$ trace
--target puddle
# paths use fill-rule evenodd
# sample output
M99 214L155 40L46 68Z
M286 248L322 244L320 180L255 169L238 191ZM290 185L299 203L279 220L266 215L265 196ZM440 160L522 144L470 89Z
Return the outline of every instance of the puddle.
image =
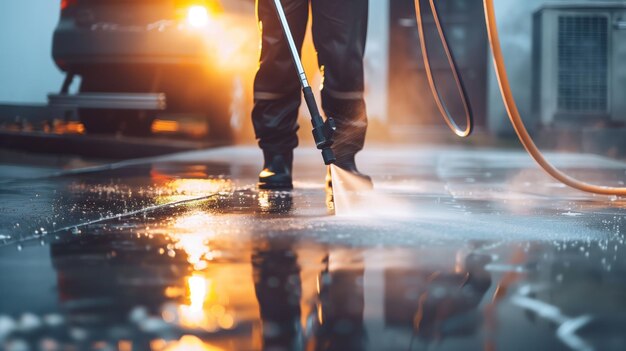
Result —
M70 174L52 179L45 178L1 187L4 202L0 212L0 349L15 350L425 350L516 350L539 349L562 350L625 350L626 289L623 202L569 196L560 188L557 197L506 191L507 169L421 169L385 176L372 196L359 194L361 203L345 216L328 216L319 167L298 174L300 185L292 192L256 191L256 152L242 154L235 150L223 157L238 159L231 165L202 163L202 154L189 154L185 161L174 156L156 165L103 168L102 172ZM378 167L379 175L399 167Z
M322 227L272 225L275 234L259 229L270 222L284 220L285 212L267 210L267 204L290 197L279 192L265 195L245 191L240 196L222 197L219 201L239 203L249 209L256 202L259 216L267 216L268 220L251 221L237 212L217 214L202 206L189 206L183 209L163 208L147 218L140 216L83 227L80 234L69 230L43 242L25 242L20 252L10 245L0 249L0 313L0 344L11 350L24 345L55 345L60 349L79 346L89 349L190 350L255 349L386 350L455 350L460 343L467 349L482 349L486 343L505 350L518 348L515 335L529 335L522 344L524 349L551 345L553 350L588 349L601 344L604 350L620 350L626 343L619 328L625 324L619 317L626 309L622 297L626 292L623 254L616 250L611 271L602 268L597 257L605 259L614 252L583 242L507 242L472 240L451 241L444 244L363 246L324 243L305 233ZM603 323L611 327L601 330L596 326ZM550 323L561 325L555 332ZM571 324L584 318L585 323Z

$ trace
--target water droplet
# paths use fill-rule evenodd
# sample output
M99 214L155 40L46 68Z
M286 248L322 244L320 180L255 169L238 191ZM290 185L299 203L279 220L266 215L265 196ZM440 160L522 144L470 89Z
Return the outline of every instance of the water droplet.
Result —
M160 332L168 328L169 327L167 323L161 319L153 317L149 317L141 322L140 327L143 331L148 332L154 332L152 333Z
M46 325L54 327L62 325L64 322L64 317L58 314L51 314L43 317L43 321Z
M81 328L71 328L69 332L69 333L74 340L83 340L87 338L88 334L86 330Z
M146 308L141 306L138 306L133 309L129 314L129 320L135 323L139 323L147 318L148 318L148 312Z
M0 339L2 339L14 331L16 327L16 323L15 322L12 318L8 316L0 315Z
M30 313L26 313L21 316L21 317L19 321L19 325L21 330L26 331L31 331L40 328L42 324L41 320L34 314Z

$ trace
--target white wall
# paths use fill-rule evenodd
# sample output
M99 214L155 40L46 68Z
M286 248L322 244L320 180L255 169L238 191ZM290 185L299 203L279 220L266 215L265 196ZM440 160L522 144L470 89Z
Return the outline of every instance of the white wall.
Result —
M366 45L365 63L366 91L366 97L368 113L368 117L383 122L387 119L388 88L389 54L389 0L369 0L369 8L368 39Z
M63 80L63 76L53 63L51 56L51 50L52 32L58 20L60 0L20 0L16 1L0 0L0 103L45 103L47 93L59 90Z

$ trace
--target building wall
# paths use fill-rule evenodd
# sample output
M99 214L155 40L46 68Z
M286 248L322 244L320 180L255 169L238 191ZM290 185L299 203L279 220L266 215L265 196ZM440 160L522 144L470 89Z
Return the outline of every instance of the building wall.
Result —
M415 128L437 128L445 126L430 89L420 44L420 37L416 19L416 11L413 0L392 0L390 12L389 91L389 120L396 127L406 125ZM448 36L448 44L455 57L459 72L463 79L474 114L476 125L482 128L486 125L487 55L487 37L485 30L482 0L450 0L439 5L439 16ZM421 0L425 39L432 73L441 96L451 114L460 125L464 125L465 112L447 59L439 38L428 0Z
M385 122L387 119L388 87L386 83L388 81L389 67L388 55L389 45L389 0L369 0L370 5L370 10L368 28L368 40L366 46L365 66L366 84L366 95L369 118Z

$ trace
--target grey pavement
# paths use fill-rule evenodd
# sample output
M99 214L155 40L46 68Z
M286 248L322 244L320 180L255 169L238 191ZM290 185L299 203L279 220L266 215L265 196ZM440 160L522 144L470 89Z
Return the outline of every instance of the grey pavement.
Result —
M563 186L540 171L524 152L508 150L370 146L359 158L360 168L374 178L375 191L357 194L329 209L324 183L325 171L318 153L302 147L297 153L294 192L257 191L255 185L261 153L253 147L222 148L112 163L65 161L28 162L17 156L3 156L0 173L0 344L7 349L22 349L176 350L255 349L378 350L626 350L626 258L626 199L586 194ZM625 185L626 163L592 155L552 153L548 156L558 167L586 180L605 185Z

